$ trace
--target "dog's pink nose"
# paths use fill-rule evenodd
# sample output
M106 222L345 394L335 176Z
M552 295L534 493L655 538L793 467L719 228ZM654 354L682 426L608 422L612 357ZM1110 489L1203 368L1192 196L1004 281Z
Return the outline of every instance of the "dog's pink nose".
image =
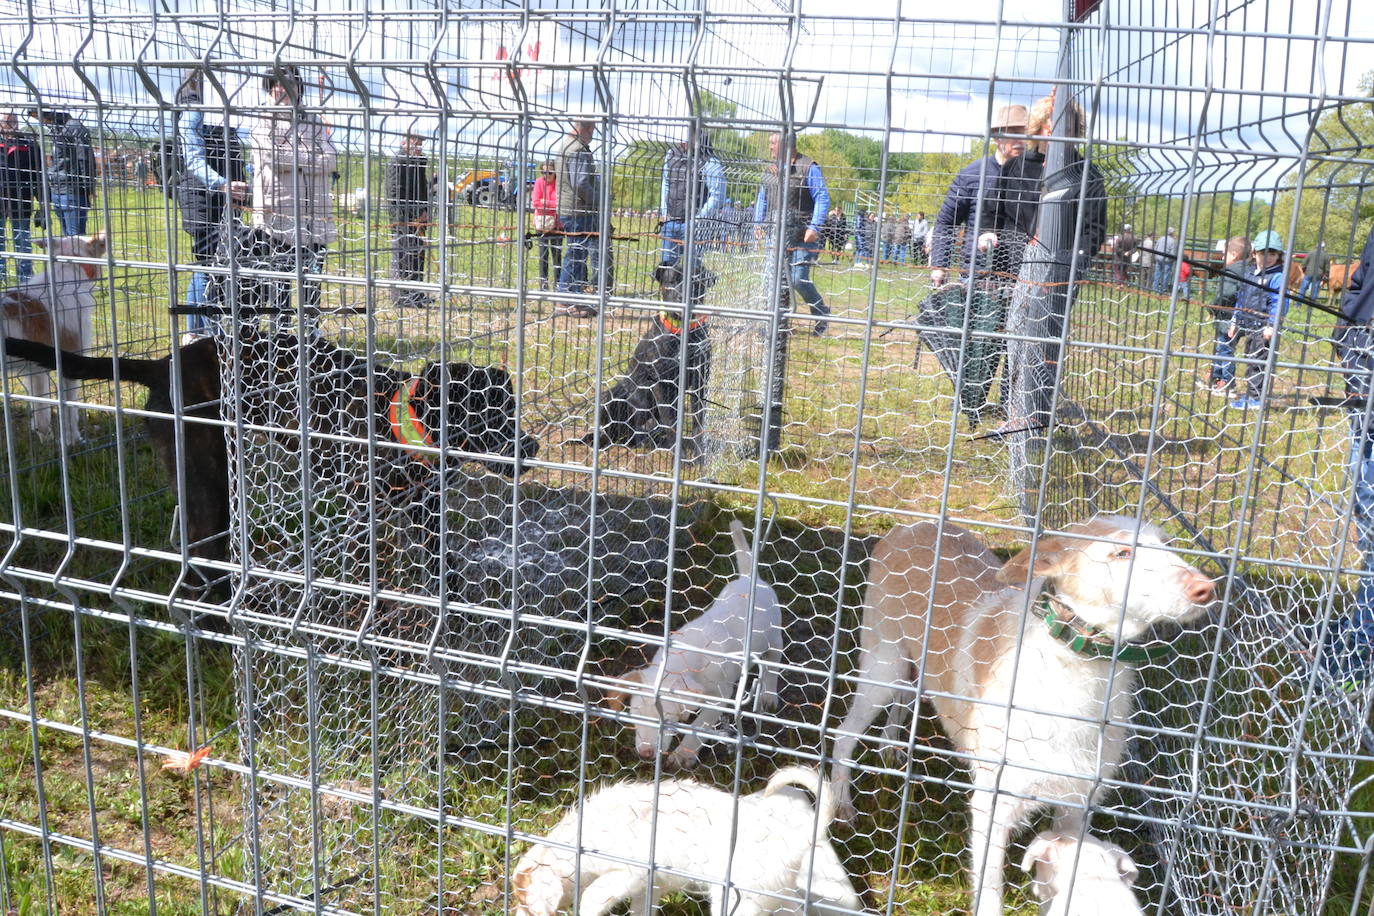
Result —
M1215 594L1215 586L1212 580L1198 573L1191 573L1186 576L1184 586L1184 593L1189 600L1198 605L1206 604L1212 601Z

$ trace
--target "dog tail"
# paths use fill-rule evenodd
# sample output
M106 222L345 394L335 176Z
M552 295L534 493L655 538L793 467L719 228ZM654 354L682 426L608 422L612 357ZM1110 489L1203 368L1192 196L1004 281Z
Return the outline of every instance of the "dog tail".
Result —
M755 563L753 554L743 526L738 520L730 520L730 531L734 546L737 566L737 575L741 577L750 577L753 573Z
M823 777L820 771L814 768L799 766L790 766L779 770L771 777L763 793L765 797L771 795L784 786L791 785L805 789L814 796L818 813L819 827L822 832L827 831L837 811L833 793L829 784Z
M114 380L116 364L120 380L134 382L148 387L166 383L168 368L166 359L147 360L124 357L108 358L86 356L56 349L49 345L19 338L7 337L4 342L5 352L9 358L27 361L51 370L58 371L65 377L78 380Z

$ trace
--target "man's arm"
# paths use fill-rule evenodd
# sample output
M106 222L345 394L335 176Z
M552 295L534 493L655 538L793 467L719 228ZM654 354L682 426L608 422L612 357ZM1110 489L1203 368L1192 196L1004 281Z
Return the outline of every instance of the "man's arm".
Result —
M661 219L668 219L669 170L668 163L665 158L665 162L662 171L660 190L660 206L659 211Z
M813 162L808 170L807 179L807 186L813 200L812 216L805 235L805 241L812 242L819 238L821 224L829 211L830 200L825 180L819 164Z
M698 219L703 219L714 215L720 208L726 194L726 183L724 167L719 158L711 155L703 165L703 177L708 196L697 213Z
M178 126L177 136L181 147L183 170L211 190L222 190L226 183L226 179L215 171L209 164L204 139L199 132L204 120L204 112L193 110L185 113Z
M933 268L942 269L948 268L951 262L956 226L966 223L968 218L969 202L964 197L964 174L962 170L955 178L950 187L934 222L930 255L930 264Z

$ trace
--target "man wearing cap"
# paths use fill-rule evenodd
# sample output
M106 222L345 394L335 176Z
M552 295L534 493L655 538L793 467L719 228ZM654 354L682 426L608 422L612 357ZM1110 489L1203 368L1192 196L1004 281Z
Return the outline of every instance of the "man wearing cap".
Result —
M993 198L1003 166L1024 151L1024 137L1028 116L1027 109L1021 105L1006 105L997 110L990 128L996 135L994 152L964 167L955 177L935 221L930 256L932 285L939 286L945 282L952 259L958 227L964 226L964 270L970 272L977 267L986 269L993 266L991 250L979 238L990 231L995 233L998 208Z
M1348 689L1360 689L1370 675L1374 660L1374 404L1374 300L1374 230L1372 230L1355 269L1350 276L1341 304L1341 315L1334 329L1333 340L1344 378L1352 440L1349 463L1353 492L1352 516L1362 567L1348 615L1331 623L1322 657L1325 668Z
M384 187L393 243L391 276L404 283L392 289L392 303L397 308L427 308L432 297L410 285L424 280L427 245L425 235L430 223L430 182L423 135L411 132L404 136L397 155L389 160L385 168Z

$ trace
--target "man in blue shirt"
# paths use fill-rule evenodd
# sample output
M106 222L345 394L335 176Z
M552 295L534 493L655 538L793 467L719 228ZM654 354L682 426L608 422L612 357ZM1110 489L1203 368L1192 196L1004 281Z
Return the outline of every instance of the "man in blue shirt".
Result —
M692 124L687 141L672 145L667 152L662 172L660 206L662 245L660 265L673 266L682 258L689 232L694 245L693 272L701 271L700 261L705 243L720 238L720 211L725 200L726 184L724 168L704 132Z
M796 152L794 136L775 133L769 137L769 153L772 164L766 169L754 209L756 232L761 237L770 220L781 220L783 249L786 253L790 286L809 307L812 315L820 319L814 324L813 333L818 336L825 335L830 310L810 277L811 270L818 257L821 241L821 228L831 205L828 190L820 166L813 160ZM785 173L779 177L777 165L780 161L786 165Z
M176 153L179 160L180 175L176 193L183 229L191 238L191 255L197 265L213 264L226 228L226 209L231 203L243 205L248 195L246 162L238 135L231 126L221 123L224 115L213 108L224 104L221 96L206 93L204 70L197 68L188 71L176 95ZM207 302L208 273L198 271L192 274L187 293L186 306L201 310L193 312L188 321L188 333L194 335L210 333L216 325L202 310Z
M964 226L964 273L993 268L993 251L981 237L997 231L998 202L994 199L1002 168L1007 162L1023 153L1028 113L1023 105L1006 105L995 113L991 128L996 135L994 152L964 167L955 177L935 221L930 256L932 286L944 285L952 261L958 227Z

